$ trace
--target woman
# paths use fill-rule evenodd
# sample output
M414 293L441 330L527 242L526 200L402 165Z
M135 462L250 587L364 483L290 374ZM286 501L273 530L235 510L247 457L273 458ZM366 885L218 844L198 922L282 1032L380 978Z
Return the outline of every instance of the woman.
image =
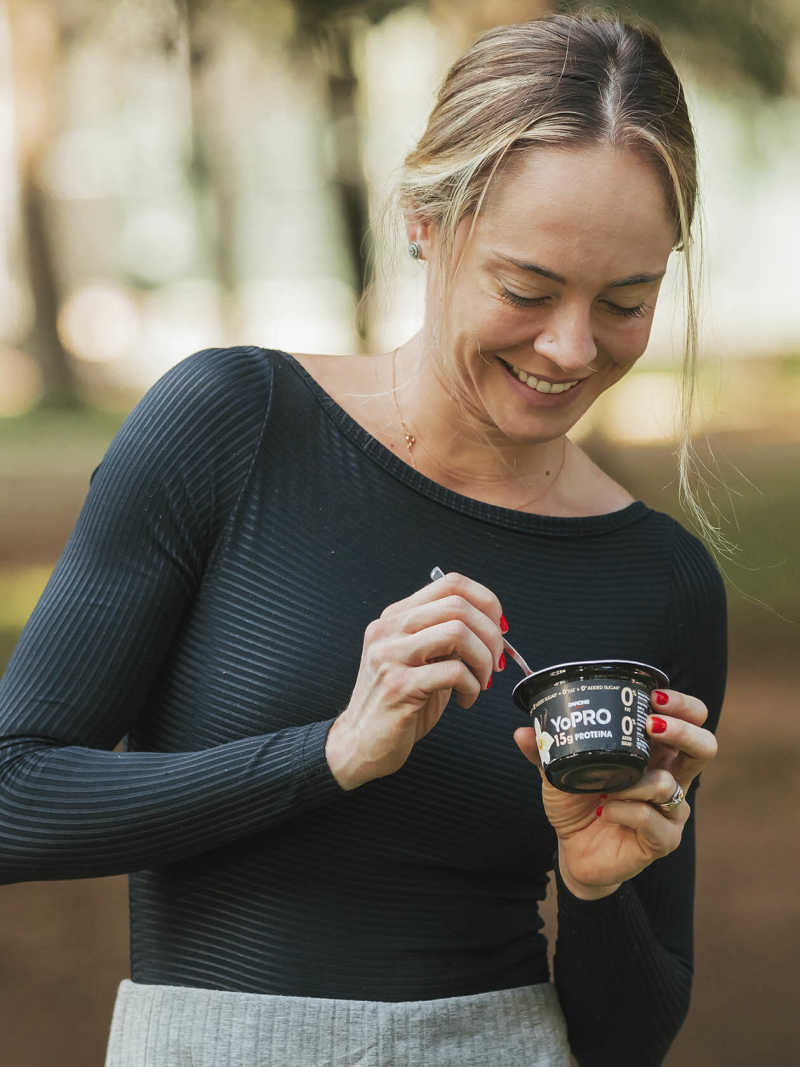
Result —
M687 250L695 196L694 144L680 84L654 35L611 20L556 16L489 32L451 69L418 147L407 158L401 192L411 255L428 266L426 315L421 333L384 356L330 358L245 348L199 352L163 376L129 417L95 474L76 529L15 651L0 690L3 729L1 871L4 882L131 873L131 975L118 992L106 1064L453 1064L564 1065L660 1064L686 1013L691 983L694 822L690 805L701 769L711 760L725 677L725 592L710 554L683 526L634 499L569 440L566 434L599 394L625 375L645 350L661 277L673 248ZM637 786L611 796L558 793L540 776L534 733L513 705L501 639L509 626L534 669L565 661L611 657L649 662L667 671L672 685L652 695L650 768ZM553 868L558 892L558 939L552 984L537 906ZM441 561L450 573L429 584L428 571Z

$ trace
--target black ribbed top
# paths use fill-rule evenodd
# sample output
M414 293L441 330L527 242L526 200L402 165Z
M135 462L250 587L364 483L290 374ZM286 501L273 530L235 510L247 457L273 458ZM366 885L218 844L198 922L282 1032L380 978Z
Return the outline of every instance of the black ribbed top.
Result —
M365 431L286 353L245 347L199 352L166 373L130 414L95 473L75 529L0 681L0 882L130 874L132 980L261 993L394 1001L463 995L548 980L546 949L538 913L556 843L543 812L538 772L518 751L511 733L527 721L510 699L518 674L512 663L467 712L452 703L399 772L344 794L323 755L327 732L353 690L366 625L388 605L424 585L434 563L469 575L497 592L517 644L534 670L552 663L605 657L640 660L663 668L676 688L703 698L716 725L725 686L725 589L707 550L676 521L639 501L608 515L563 519L516 512L463 497L420 475ZM560 883L555 977L576 1055L582 1065L659 1064L687 1009L692 967L693 818L677 851L601 902L576 901ZM111 751L127 735L124 753Z

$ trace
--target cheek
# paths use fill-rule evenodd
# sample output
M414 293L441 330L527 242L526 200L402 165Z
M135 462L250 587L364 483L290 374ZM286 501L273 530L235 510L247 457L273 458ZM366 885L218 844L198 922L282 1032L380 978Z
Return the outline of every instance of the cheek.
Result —
M467 346L472 347L479 342L482 351L486 352L511 348L530 339L530 321L526 324L521 316L512 308L507 307L498 301L488 300L483 293L460 294L458 301L453 301L450 321L455 337L461 338Z
M630 369L644 353L648 343L652 319L643 323L635 322L610 331L603 339L598 338L598 345L606 353L610 360L619 370L621 374Z
M601 362L600 367L602 373L596 376L597 395L611 387L631 371L643 354L646 348L650 330L650 324L637 324L627 328L607 330L603 337L595 337Z
M520 310L495 297L486 299L480 303L476 300L464 307L465 319L473 323L476 334L480 336L484 345L500 350L513 350L530 346L536 336L545 325L545 316L537 309Z

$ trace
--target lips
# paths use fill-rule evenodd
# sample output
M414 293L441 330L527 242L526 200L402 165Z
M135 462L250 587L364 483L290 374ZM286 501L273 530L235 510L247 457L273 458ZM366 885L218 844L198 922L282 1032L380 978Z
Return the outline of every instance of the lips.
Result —
M540 395L558 395L564 392L568 392L577 387L583 379L577 378L566 380L556 380L542 376L535 375L499 357L498 358L510 375L520 382L528 389Z

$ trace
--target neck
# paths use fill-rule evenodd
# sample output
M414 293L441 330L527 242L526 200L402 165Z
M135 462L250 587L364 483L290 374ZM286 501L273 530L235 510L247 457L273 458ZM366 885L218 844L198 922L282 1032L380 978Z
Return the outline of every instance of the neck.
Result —
M504 491L516 498L516 507L523 507L527 501L519 499L535 494L534 499L543 498L560 479L570 446L564 435L548 441L520 442L508 438L487 420L468 418L441 377L420 333L396 350L393 360L395 367L395 397L404 428L398 427L403 434L410 433L415 440L409 454L412 464L432 479L460 491L471 487L500 496Z

